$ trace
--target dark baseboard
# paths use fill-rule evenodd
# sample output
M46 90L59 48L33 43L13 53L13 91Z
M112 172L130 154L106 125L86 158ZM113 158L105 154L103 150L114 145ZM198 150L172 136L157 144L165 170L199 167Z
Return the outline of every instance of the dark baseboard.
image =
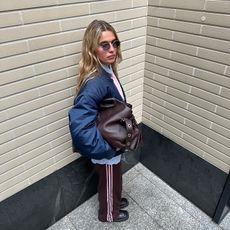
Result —
M142 148L140 162L148 168L162 179L173 188L193 203L211 217L213 218L216 212L221 197L223 193L227 195L223 199L222 206L220 207L218 219L213 221L220 222L224 207L226 207L230 194L230 189L225 186L228 176L227 174L189 151L167 138L145 125L142 125L143 136L144 140L144 145Z
M93 169L94 167L90 160L82 157L48 176L0 203L0 230L43 230L47 228L69 213L71 211L95 194L97 189L97 177ZM128 152L124 154L122 168L124 173L138 163L140 154L139 150L134 152Z

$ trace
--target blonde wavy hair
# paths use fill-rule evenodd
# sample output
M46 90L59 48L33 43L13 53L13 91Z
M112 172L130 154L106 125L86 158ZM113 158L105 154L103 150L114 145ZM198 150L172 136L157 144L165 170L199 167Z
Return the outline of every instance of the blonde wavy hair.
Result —
M82 53L81 58L79 62L79 75L77 79L77 91L81 86L87 79L100 73L101 68L99 59L98 59L96 54L96 50L98 46L100 37L102 32L107 31L111 31L114 35L117 40L118 38L117 34L115 30L110 24L105 21L101 20L93 20L88 26L84 34L82 45ZM112 64L111 65L114 73L117 77L117 65L122 59L122 57L120 47L118 47L116 61Z

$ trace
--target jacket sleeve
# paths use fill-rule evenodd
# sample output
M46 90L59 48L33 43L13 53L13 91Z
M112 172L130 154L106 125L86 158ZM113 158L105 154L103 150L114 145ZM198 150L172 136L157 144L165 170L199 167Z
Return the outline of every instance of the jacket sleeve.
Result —
M103 89L98 89L92 83L94 82L89 81L86 85L82 91L75 99L74 106L69 112L69 119L70 123L69 125L73 143L74 146L81 155L86 156L90 158L99 159L105 158L109 159L118 154L104 139L97 128L95 121L98 111L98 106L100 102L103 98L103 92L99 91Z

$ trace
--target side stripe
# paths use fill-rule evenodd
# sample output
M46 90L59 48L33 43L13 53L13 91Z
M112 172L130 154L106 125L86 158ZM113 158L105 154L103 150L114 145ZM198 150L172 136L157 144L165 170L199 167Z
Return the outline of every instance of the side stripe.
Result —
M113 165L106 165L106 186L107 198L106 196L107 200L107 220L108 222L112 222L113 220L113 214L112 216L113 210Z

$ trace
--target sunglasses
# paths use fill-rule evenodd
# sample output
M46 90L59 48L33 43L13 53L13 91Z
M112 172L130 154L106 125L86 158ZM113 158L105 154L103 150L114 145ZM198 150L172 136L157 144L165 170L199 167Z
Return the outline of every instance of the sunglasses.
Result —
M108 51L110 48L112 44L113 48L118 48L120 45L120 41L118 40L114 40L110 43L106 41L99 44L100 48L101 46L104 51Z

